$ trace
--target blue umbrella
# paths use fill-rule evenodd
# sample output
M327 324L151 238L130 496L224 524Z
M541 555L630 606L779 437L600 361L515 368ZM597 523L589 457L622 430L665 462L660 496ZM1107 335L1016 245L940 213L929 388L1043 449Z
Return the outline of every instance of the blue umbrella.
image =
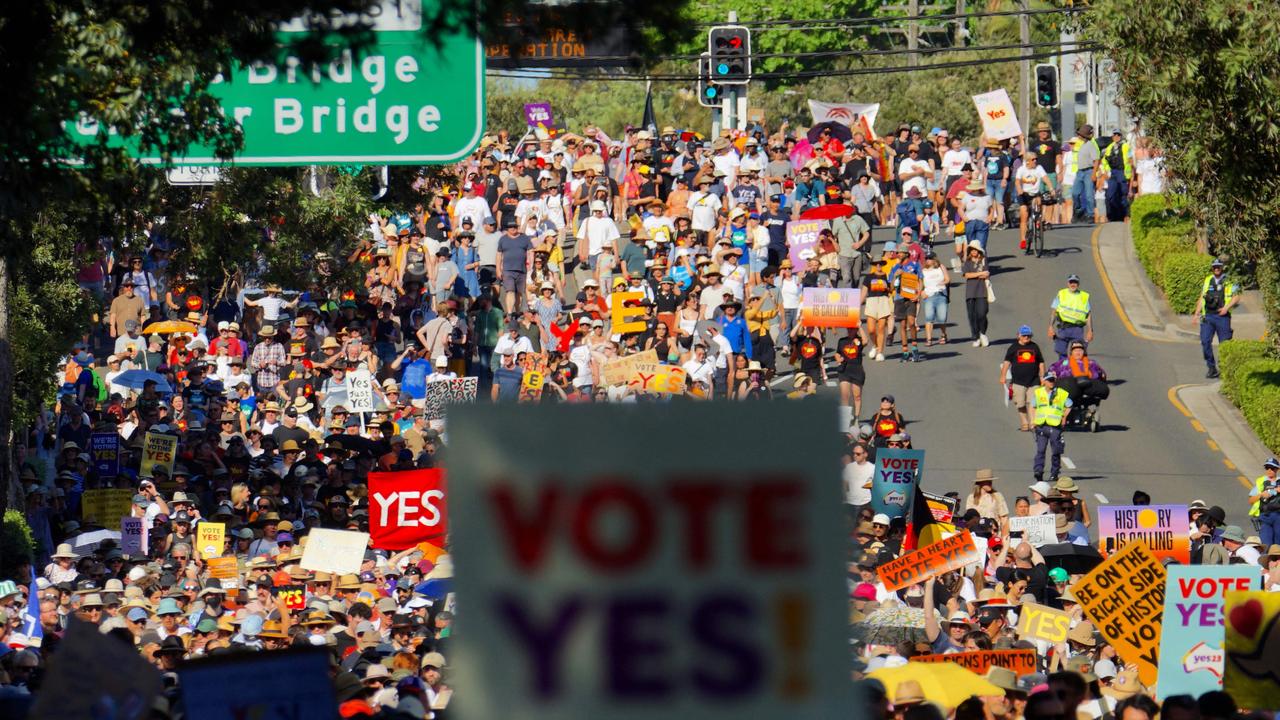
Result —
M138 369L132 369L121 373L112 380L113 384L136 390L142 390L145 382L151 380L156 381L156 391L162 393L172 393L172 388L165 377L153 371Z

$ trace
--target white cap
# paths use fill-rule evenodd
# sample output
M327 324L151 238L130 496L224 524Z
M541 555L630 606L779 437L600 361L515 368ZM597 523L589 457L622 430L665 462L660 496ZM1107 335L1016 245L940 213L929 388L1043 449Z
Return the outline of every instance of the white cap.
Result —
M1112 660L1104 659L1096 662L1092 669L1093 674L1100 679L1113 678L1117 676L1117 669L1115 664Z
M1043 496L1048 496L1051 492L1050 485L1044 481L1039 481L1028 486L1029 489Z
M434 361L435 367L447 367L448 363L446 356L437 356Z
M219 331L228 329L229 325L229 321L219 321L217 324L217 328Z
M140 566L135 566L127 573L127 578L131 583L139 581L147 576L146 570Z
M596 200L598 201L592 201L590 208L592 212L599 211L607 211L607 207L604 202Z
M887 526L890 524L890 520L887 514L880 513L873 516L872 521L873 524L878 524Z

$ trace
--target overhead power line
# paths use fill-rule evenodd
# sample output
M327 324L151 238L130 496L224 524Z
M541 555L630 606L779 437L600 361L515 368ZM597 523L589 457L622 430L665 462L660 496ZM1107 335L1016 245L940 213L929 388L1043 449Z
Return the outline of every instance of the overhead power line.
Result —
M1073 14L1083 12L1084 8L1047 8L1037 9L959 13L932 15L927 14L858 18L808 19L788 19L749 21L741 21L734 23L753 29L767 30L772 28L787 29L813 29L807 26L817 25L830 26L837 28L849 27L889 25L912 22L937 22L1010 16L1061 14ZM699 23L691 26L696 29L705 29L722 25L727 23Z

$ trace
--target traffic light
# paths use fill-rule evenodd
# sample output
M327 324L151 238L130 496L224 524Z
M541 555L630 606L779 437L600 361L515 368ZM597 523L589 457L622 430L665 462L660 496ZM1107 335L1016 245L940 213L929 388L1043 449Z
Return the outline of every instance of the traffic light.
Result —
M744 26L733 25L713 27L708 32L708 46L711 57L711 78L713 82L725 85L748 84L751 78L751 58L750 31Z
M723 87L711 80L710 67L710 53L703 53L699 60L698 86L697 90L699 104L705 107L720 108L725 91Z
M1040 107L1053 108L1059 106L1059 78L1057 65L1051 64L1037 64L1035 68L1036 82L1036 105Z

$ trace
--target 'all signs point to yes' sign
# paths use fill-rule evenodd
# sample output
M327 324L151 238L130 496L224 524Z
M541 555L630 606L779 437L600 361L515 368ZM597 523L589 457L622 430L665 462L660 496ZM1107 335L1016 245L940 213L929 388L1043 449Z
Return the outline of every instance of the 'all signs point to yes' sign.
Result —
M381 0L363 20L373 25L374 41L357 54L345 48L330 62L311 64L283 52L275 63L238 64L210 84L210 92L221 100L223 112L242 127L245 145L232 161L237 165L374 164L448 163L468 155L478 142L485 124L484 48L474 31L457 31L437 36L438 46L423 35L424 10L431 11L438 0ZM92 118L83 116L63 124L73 139L89 143L104 129ZM173 159L175 165L214 165L220 163L210 148L193 146L183 157ZM280 27L282 46L307 29L300 20ZM142 163L157 163L161 157L134 153Z

